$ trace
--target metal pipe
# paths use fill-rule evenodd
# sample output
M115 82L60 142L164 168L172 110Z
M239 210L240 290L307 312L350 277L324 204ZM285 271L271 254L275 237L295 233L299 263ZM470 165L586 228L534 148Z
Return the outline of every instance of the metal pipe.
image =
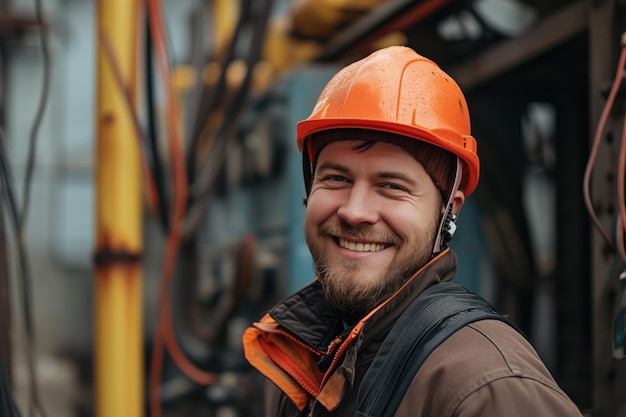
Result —
M323 49L312 61L319 62L329 62L339 59L345 54L361 45L366 45L389 33L399 30L404 30L426 19L435 13L440 11L445 6L453 4L452 0L424 0L420 1L410 0L392 0L381 4L372 11L348 26L332 37L325 45Z
M99 417L142 416L144 408L142 314L142 271L141 264L142 242L142 198L140 152L130 115L124 103L123 92L114 77L112 64L105 54L102 37L106 36L128 91L135 93L136 88L137 2L125 0L99 0L97 6L97 75L96 200L96 240L94 293L95 299L95 415Z

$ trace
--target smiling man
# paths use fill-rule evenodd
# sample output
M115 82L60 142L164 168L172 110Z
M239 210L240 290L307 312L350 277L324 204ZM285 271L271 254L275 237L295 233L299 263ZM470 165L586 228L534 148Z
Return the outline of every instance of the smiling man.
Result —
M452 282L458 260L446 243L455 232L454 220L464 202L478 185L479 163L465 99L458 85L434 63L405 47L389 47L345 67L326 85L310 117L298 124L297 140L303 155L306 196L305 237L315 263L316 280L277 305L243 335L246 359L268 378L264 416L354 416L361 417L406 416L581 416L577 407L558 386L526 338L481 298ZM487 312L469 321L475 311Z
M428 144L410 147L406 144L407 138L385 132L363 131L356 129L342 129L317 133L311 139L315 144L317 160L305 218L305 234L326 299L339 311L348 316L361 316L368 312L398 289L412 273L425 264L432 254L437 226L445 208L442 195L425 168L414 156L403 148L402 143L417 156L441 153L442 157L430 159L440 161L453 156ZM456 211L462 203L464 194L456 190ZM428 153L424 148L432 148Z

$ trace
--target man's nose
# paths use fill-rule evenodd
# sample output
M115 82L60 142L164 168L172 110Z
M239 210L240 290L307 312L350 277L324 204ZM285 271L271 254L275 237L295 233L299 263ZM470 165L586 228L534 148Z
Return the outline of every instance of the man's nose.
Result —
M365 223L373 224L377 222L379 218L378 213L375 207L375 197L367 184L359 183L355 183L347 195L345 200L340 206L337 211L337 215L351 225L355 225Z

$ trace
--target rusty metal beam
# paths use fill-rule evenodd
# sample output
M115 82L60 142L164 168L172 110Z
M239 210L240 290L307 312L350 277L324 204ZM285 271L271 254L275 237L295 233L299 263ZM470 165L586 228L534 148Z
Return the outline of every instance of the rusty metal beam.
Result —
M466 61L455 67L446 69L464 90L468 91L542 54L547 52L555 47L587 29L588 25L589 1L581 0L560 10L553 15L541 21L537 25L521 36L501 42L483 52L474 58Z

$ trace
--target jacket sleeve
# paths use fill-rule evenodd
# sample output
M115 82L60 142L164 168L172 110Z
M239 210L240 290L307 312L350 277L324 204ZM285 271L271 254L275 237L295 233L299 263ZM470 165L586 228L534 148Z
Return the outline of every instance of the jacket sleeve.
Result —
M581 417L581 413L572 401L561 391L532 378L518 377L506 377L496 379L470 393L458 406L455 411L449 410L454 417L494 417L498 416L517 417L525 417L529 416L538 417Z
M395 416L486 417L528 417L582 417L581 413L575 404L560 388L533 348L523 336L506 324L496 320L483 320L464 327L458 331L432 352L415 376Z

